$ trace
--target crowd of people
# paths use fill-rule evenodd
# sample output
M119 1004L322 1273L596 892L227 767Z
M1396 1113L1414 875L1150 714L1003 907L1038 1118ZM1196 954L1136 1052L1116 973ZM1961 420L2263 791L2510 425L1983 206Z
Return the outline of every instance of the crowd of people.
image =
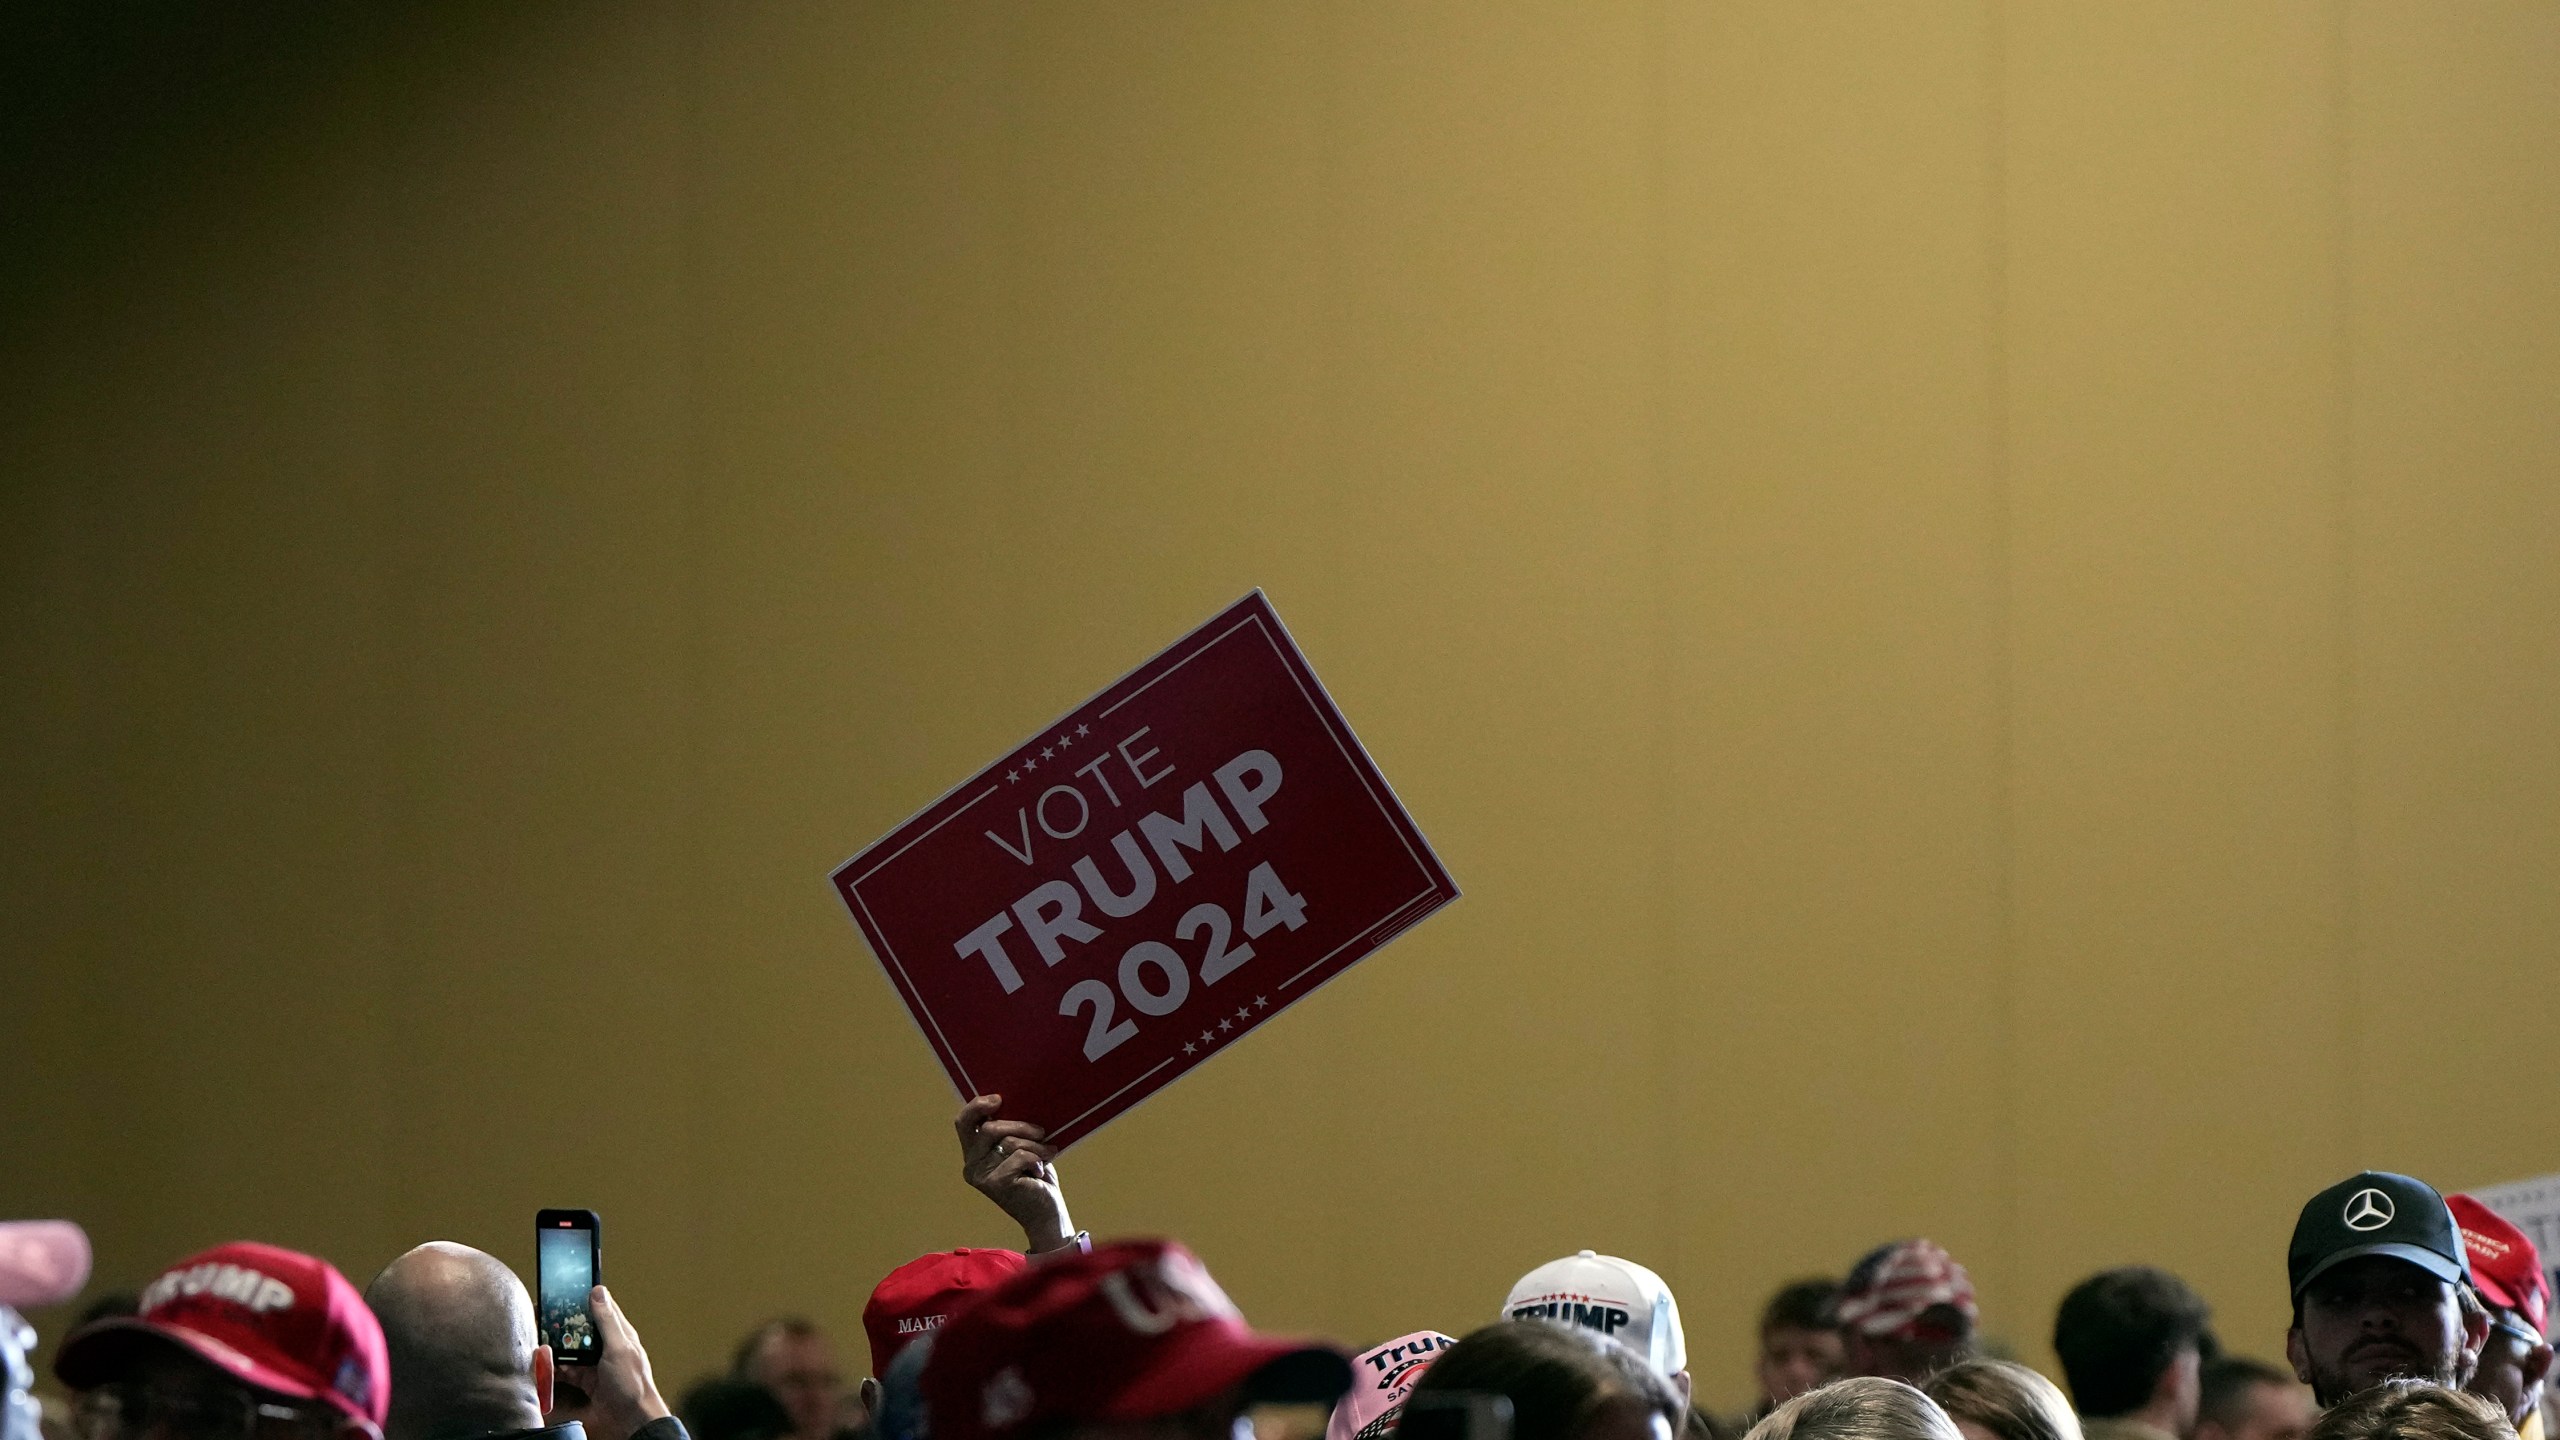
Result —
M744 1337L726 1373L664 1398L639 1331L602 1285L587 1296L601 1351L592 1363L566 1364L542 1344L531 1297L508 1265L472 1247L432 1240L394 1259L360 1291L324 1259L242 1241L182 1259L125 1303L100 1304L52 1348L50 1368L69 1398L50 1412L34 1396L35 1334L20 1312L70 1299L88 1279L87 1240L67 1221L0 1224L0 1353L9 1389L2 1440L1276 1440L1557 1440L2540 1440L2551 1291L2531 1241L2483 1205L2400 1174L2362 1172L2305 1203L2287 1251L2292 1310L2284 1365L2222 1352L2202 1298L2167 1271L2135 1266L2093 1274L2062 1298L2050 1336L2063 1383L1987 1351L1967 1270L1927 1238L1879 1245L1838 1277L1791 1282L1769 1299L1758 1322L1757 1403L1742 1416L1715 1416L1695 1400L1679 1307L1662 1277L1639 1263L1586 1250L1535 1268L1512 1285L1490 1323L1462 1335L1420 1329L1358 1352L1252 1329L1192 1252L1168 1240L1097 1243L1074 1226L1045 1135L983 1096L958 1115L964 1178L1022 1226L1022 1250L959 1249L917 1257L879 1282L863 1312L870 1373L848 1385L826 1331L806 1318L778 1317Z

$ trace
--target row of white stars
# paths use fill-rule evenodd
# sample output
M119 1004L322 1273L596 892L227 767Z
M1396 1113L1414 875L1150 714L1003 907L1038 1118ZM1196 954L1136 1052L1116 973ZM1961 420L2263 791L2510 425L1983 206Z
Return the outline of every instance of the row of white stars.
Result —
M1218 1022L1215 1032L1204 1028L1197 1043L1185 1042L1182 1049L1186 1055L1196 1054L1200 1045L1215 1047L1217 1033L1232 1031L1239 1020L1251 1023L1253 1009L1268 1009L1267 997L1257 996L1252 1006L1239 1008L1232 1019L1222 1017Z
M1078 724L1072 735L1062 732L1040 750L1036 759L1026 752L1020 761L1018 769L1007 769L1005 776L1008 783L1016 783L1020 775L1035 771L1040 761L1053 759L1059 750L1070 748L1076 738L1089 736L1089 726Z

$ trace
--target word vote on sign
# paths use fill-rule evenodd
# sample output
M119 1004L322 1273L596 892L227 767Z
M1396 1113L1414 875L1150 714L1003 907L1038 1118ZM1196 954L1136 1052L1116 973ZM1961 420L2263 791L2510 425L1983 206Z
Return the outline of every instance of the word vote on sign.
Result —
M1457 896L1457 890L1258 590L1040 732L836 869L833 883L962 1097L1001 1092L1007 1116L1045 1125L1054 1144L1069 1146L1199 1064Z

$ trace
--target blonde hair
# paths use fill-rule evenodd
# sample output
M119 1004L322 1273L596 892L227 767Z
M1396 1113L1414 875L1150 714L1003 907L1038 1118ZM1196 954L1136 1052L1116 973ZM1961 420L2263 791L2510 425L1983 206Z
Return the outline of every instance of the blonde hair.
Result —
M2326 1412L2309 1433L2307 1440L2516 1440L2517 1430L2495 1403L2485 1398L2425 1381L2394 1380L2351 1396Z
M1964 1440L1948 1413L1921 1391L1901 1381L1876 1377L1856 1377L1833 1382L1788 1400L1751 1428L1744 1440Z
M1923 1390L1954 1418L1977 1426L2001 1440L2083 1440L2080 1424L2061 1390L2044 1375L2026 1366L2003 1360L1976 1359L1963 1362L1929 1379Z

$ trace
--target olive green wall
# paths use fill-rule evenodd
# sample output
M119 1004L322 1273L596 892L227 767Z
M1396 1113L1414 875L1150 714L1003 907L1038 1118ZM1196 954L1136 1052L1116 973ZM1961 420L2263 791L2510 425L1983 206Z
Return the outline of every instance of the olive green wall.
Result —
M121 10L14 22L0 433L0 843L9 1083L0 1209L88 1221L109 1282L237 1234L318 1248L356 1275L432 1235L526 1259L537 1205L601 1208L612 1273L671 1381L705 1368L759 1314L803 1307L847 1331L877 1277L913 1253L1007 1233L957 1181L947 1088L824 882L829 867L1040 722L1253 585L1266 586L1468 897L1066 1161L1084 1224L1188 1236L1258 1320L1364 1338L1486 1319L1515 1273L1580 1245L1648 1260L1679 1290L1705 1395L1740 1401L1748 1317L1770 1284L1923 1231L1973 1268L1994 1329L2038 1356L2054 1299L2083 1272L2141 1258L2197 1281L2239 1349L2278 1352L2283 1237L2304 1194L2364 1163L2466 1186L2560 1168L2550 1060L2560 988L2560 8L2545 3L1583 4L667 5Z

